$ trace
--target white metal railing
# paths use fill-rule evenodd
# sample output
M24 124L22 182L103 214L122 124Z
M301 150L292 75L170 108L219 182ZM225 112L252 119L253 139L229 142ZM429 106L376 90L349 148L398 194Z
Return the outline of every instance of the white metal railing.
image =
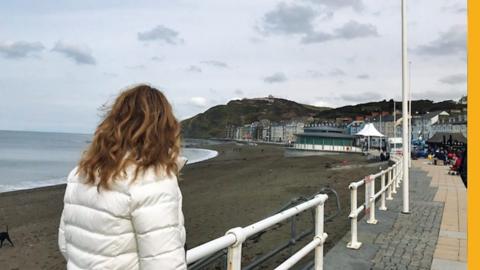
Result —
M392 160L396 163L385 170L383 170L376 174L370 175L361 180L356 182L352 182L349 186L351 193L351 211L349 217L351 221L351 240L347 245L348 248L354 249L358 249L361 247L362 243L358 241L358 232L357 226L359 214L364 210L368 216L367 223L371 224L375 224L378 222L375 217L375 202L378 197L380 197L380 205L379 210L386 211L387 209L386 204L386 200L393 200L392 194L398 193L396 191L402 180L403 166L403 159L398 156L393 156ZM362 186L365 185L365 202L359 206L357 200L357 189ZM379 191L375 193L375 180L379 177L381 177L381 187Z
M314 249L315 251L315 270L323 269L323 244L328 236L324 231L324 204L328 197L326 194L319 194L312 199L248 226L234 228L230 230L223 236L196 247L187 251L186 258L188 264L192 263L226 248L228 248L227 257L227 266L228 270L241 270L242 246L243 242L251 236L302 212L311 208L315 207L315 234L313 240L276 268L277 269L288 269L294 265Z
M305 150L323 151L342 152L352 152L361 153L362 151L363 150L359 147L353 146L330 145L322 145L310 144L298 143L294 143L293 146L294 149Z

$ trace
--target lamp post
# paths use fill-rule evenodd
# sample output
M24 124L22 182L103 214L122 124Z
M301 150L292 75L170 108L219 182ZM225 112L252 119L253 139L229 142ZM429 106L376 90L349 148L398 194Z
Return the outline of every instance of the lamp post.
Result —
M411 80L411 66L412 62L410 60L409 63L409 83L408 87L409 97L409 123L408 121L409 131L408 135L409 139L408 141L409 143L409 168L411 168L411 155L413 147L412 146L412 138L413 140L412 131L412 106L412 99Z
M393 120L394 118L393 123L394 121L393 130L393 137L395 138L397 137L396 130L396 102L394 97L393 112ZM396 146L394 143L395 147L396 149Z
M408 73L409 65L408 67L407 35L406 4L406 0L401 0L402 39L402 126L402 130L403 136L402 137L403 145L402 143L403 151L403 191L403 202L402 213L406 214L410 213L409 204L409 158L410 158L408 138L409 128L408 126L409 122L408 101L409 97L409 87L408 89L409 82Z

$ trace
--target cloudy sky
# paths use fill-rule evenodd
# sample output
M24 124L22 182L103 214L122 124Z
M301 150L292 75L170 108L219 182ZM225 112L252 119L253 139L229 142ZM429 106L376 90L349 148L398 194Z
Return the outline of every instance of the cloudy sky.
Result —
M401 97L400 0L295 0L229 1L223 0L183 1L137 1L97 0L29 1L0 1L0 129L78 132L92 132L101 114L98 109L104 103L112 100L118 92L132 84L146 82L163 90L172 103L178 118L185 119L217 104L223 104L234 98L253 97L270 95L321 106L338 106L368 101ZM457 99L466 92L466 0L409 0L408 17L412 88L414 98L426 98L436 100Z

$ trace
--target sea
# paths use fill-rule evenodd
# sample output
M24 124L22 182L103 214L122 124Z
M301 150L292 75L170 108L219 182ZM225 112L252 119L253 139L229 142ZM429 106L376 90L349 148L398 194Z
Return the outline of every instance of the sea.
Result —
M70 171L75 167L82 153L91 141L93 135L85 134L59 133L43 132L11 131L0 131L0 192L28 189L61 184L66 182L66 177ZM218 153L212 150L195 148L199 141L186 142L189 146L182 148L182 155L188 159L187 165L209 159L215 157Z

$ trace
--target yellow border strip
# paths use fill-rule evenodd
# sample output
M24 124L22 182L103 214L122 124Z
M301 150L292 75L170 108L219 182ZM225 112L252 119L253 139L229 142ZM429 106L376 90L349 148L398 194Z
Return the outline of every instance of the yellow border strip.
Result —
M467 263L469 269L480 269L480 181L480 168L476 168L480 163L480 131L479 121L480 113L480 101L479 97L480 79L479 73L480 71L480 0L468 0L468 106L468 195L468 251L468 256Z

